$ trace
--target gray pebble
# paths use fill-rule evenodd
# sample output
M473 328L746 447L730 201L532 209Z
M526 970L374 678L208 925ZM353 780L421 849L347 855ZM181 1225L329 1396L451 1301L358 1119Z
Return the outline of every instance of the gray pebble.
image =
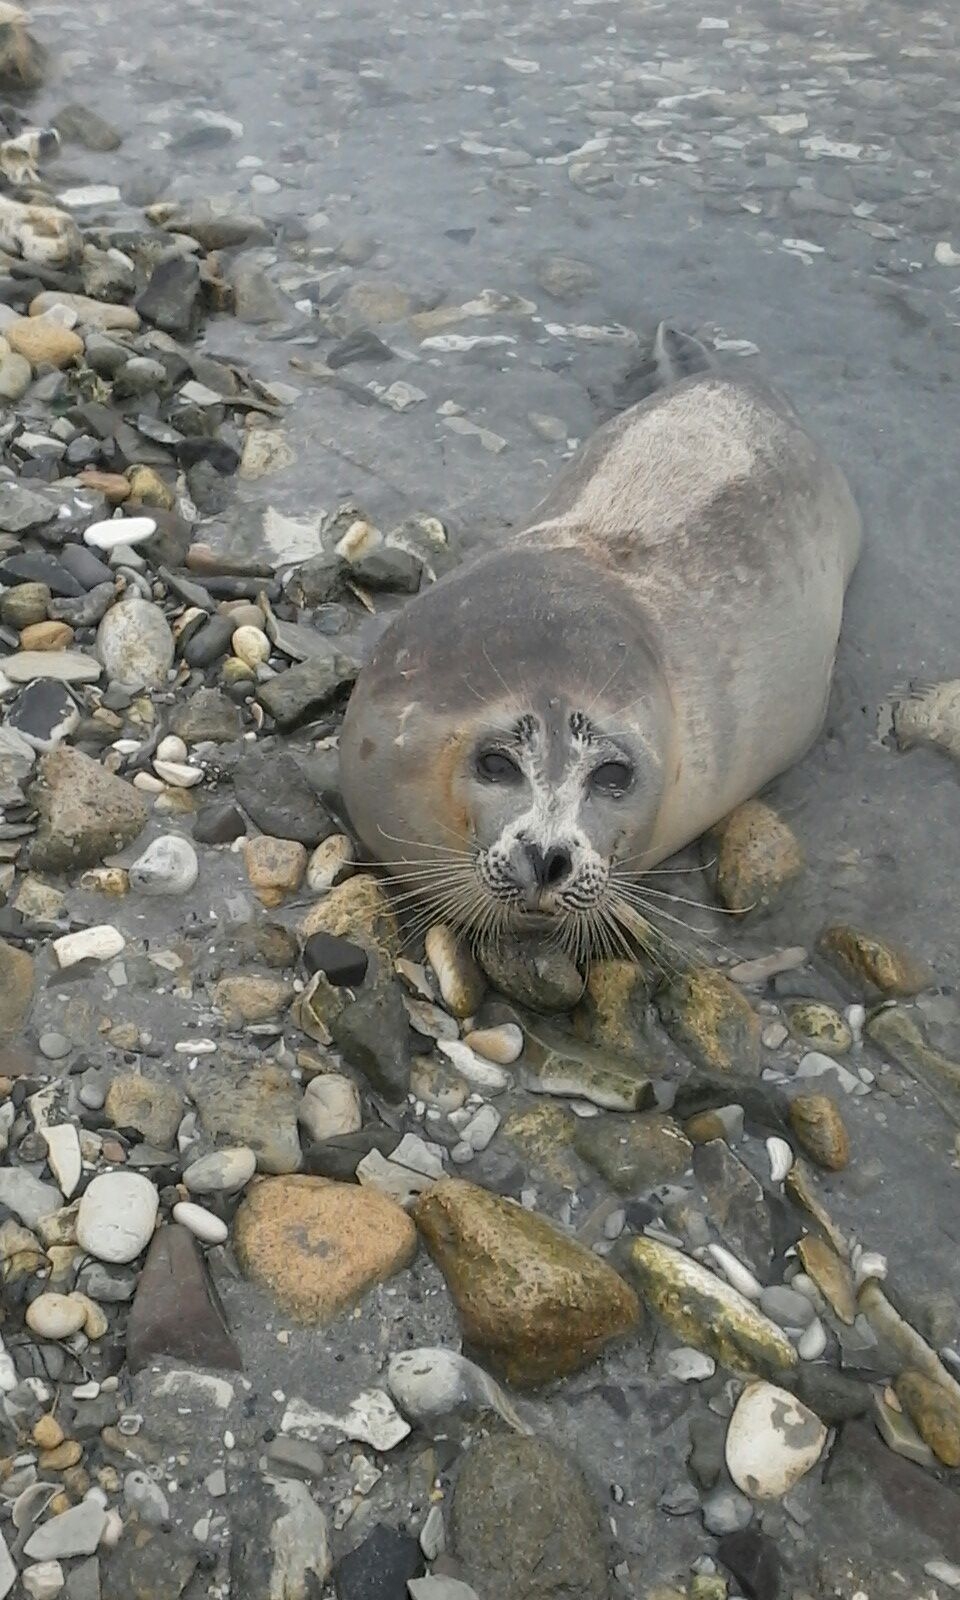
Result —
M749 1500L736 1489L719 1489L707 1496L703 1503L702 1512L704 1528L713 1535L721 1536L748 1528L753 1516L753 1508Z
M55 1061L65 1058L70 1052L72 1048L70 1041L64 1035L54 1032L48 1032L41 1035L38 1042L40 1051L46 1059Z

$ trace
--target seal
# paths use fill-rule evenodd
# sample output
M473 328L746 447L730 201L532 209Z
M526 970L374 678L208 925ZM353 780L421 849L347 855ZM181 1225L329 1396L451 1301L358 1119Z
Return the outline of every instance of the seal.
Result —
M859 554L862 524L849 485L782 396L762 382L712 371L708 368L661 387L595 432L524 527L497 549L452 572L408 604L382 635L352 694L341 734L341 794L360 840L429 918L451 922L479 942L513 932L553 929L572 952L625 950L624 930L636 934L637 881L797 761L815 740L825 716L845 594Z

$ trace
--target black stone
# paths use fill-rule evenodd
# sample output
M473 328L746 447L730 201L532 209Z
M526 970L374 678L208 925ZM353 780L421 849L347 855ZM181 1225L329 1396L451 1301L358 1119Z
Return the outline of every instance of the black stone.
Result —
M776 1381L787 1388L815 1412L826 1425L835 1426L866 1414L872 1403L872 1395L867 1383L826 1365L802 1362L798 1367L782 1375Z
M362 329L350 334L331 349L326 356L327 365L334 370L353 363L380 363L394 359L394 353L372 330Z
M149 283L136 302L137 309L146 320L173 336L187 337L194 329L199 316L201 290L199 264L193 257L174 255L158 263L153 271Z
M378 1524L359 1547L340 1560L333 1572L337 1600L404 1600L409 1580L421 1574L424 1569L423 1557L417 1540L383 1524Z
M183 652L185 660L192 666L200 667L210 665L228 653L236 626L229 616L218 614L211 617L190 639Z
M628 1200L625 1206L625 1224L627 1229L639 1233L650 1223L654 1221L658 1215L657 1209L648 1201L641 1199Z
M368 967L368 954L359 946L344 938L321 931L310 936L305 943L303 953L304 964L310 976L321 970L332 986L356 988L363 983Z
M293 756L286 751L255 746L242 760L234 775L235 795L244 811L263 832L271 836L294 840L312 847L339 830L336 823L314 793Z
M742 1588L747 1600L776 1600L780 1592L780 1557L774 1541L761 1532L749 1529L731 1533L720 1539L717 1548L718 1559L733 1575Z
M206 515L216 515L225 511L230 502L232 489L226 479L208 462L203 460L198 462L186 472L187 485L192 499L199 511Z
M296 572L291 581L291 590L298 597L301 604L311 607L329 602L342 592L348 567L344 558L334 552L323 552L306 561Z
M228 803L215 803L202 808L195 821L193 835L195 842L212 845L229 843L246 833L246 825L244 817L237 807Z
M0 582L7 585L29 582L45 583L53 595L67 597L77 597L83 594L84 588L57 558L44 552L23 552L9 557L0 564Z
M703 1112L736 1103L743 1107L746 1122L778 1134L788 1127L789 1102L785 1094L773 1085L758 1083L756 1079L733 1073L713 1073L698 1071L678 1085L672 1108L673 1115L682 1122Z
M280 586L276 581L254 576L224 575L211 575L205 578L205 585L210 593L218 599L249 599L256 602L263 593L272 603L279 600L282 592Z
M295 728L318 717L332 705L355 679L359 670L358 663L332 649L328 657L319 657L303 662L259 686L257 693L258 700L284 731Z
M409 551L396 547L382 546L373 550L352 564L351 571L361 585L372 589L412 594L416 593L420 586L423 568L421 560Z
M304 1172L338 1181L348 1182L354 1180L357 1166L372 1149L385 1156L392 1154L400 1141L400 1135L388 1127L373 1127L320 1142L313 1142L302 1136Z
M176 449L178 463L186 471L201 462L209 463L218 473L225 476L233 473L237 470L240 460L239 452L232 446L220 439L201 437L181 438Z
M26 685L19 693L7 712L5 725L17 731L36 748L45 750L71 730L78 720L77 706L65 685L53 679L36 679Z

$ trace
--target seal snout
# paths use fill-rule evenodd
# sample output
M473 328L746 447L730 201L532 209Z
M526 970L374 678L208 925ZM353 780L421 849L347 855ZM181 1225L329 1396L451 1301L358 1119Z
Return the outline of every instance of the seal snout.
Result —
M528 913L555 909L555 896L571 878L573 870L573 854L570 846L562 842L553 842L545 846L537 842L520 837L511 852L511 869L525 909Z

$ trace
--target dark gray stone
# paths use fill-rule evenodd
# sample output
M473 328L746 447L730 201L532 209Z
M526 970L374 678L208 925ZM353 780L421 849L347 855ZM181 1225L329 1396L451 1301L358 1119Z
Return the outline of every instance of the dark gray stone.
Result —
M272 747L257 745L243 758L234 775L234 786L237 800L247 814L263 832L271 836L295 840L308 846L315 846L338 830L338 826L314 793L292 755Z
M127 1362L131 1372L137 1372L161 1356L189 1365L239 1371L243 1362L231 1334L198 1245L192 1233L178 1224L161 1227L152 1241L139 1283L127 1326Z
M362 1543L339 1562L333 1572L337 1600L399 1600L407 1594L407 1582L424 1571L423 1557L416 1539L384 1524L378 1524Z
M359 670L359 664L332 648L327 659L317 657L299 664L261 685L257 691L257 699L283 730L292 729L319 716L330 708L355 679Z
M199 264L191 257L174 255L156 264L146 288L137 299L136 306L141 315L163 331L177 337L189 337L194 331L199 318L201 293Z

